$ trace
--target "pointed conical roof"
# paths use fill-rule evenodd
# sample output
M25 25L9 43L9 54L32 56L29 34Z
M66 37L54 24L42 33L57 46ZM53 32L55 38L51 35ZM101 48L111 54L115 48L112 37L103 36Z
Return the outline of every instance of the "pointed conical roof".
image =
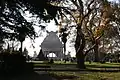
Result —
M50 49L61 48L63 47L62 43L56 34L57 33L52 31L48 33L48 34L41 44L41 48L46 48Z

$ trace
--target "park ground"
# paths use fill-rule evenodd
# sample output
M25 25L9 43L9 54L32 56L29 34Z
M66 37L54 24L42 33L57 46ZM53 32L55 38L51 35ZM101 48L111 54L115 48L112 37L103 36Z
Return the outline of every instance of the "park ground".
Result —
M48 64L52 66L52 68L54 68L53 70L55 69L54 67L59 68L60 66L60 68L57 72L57 69L56 71L48 71L49 75L57 79L58 80L120 80L120 63L108 63L110 62L102 64L100 63L93 63L89 64L88 62L85 63L86 65L87 70L85 71L77 70L76 71L75 66L76 63L61 63L60 65L57 63L52 64L52 65L50 64ZM68 71L59 71L60 69L62 70L65 69ZM39 64L35 64L36 66ZM73 70L75 69L75 71ZM69 71L70 70L72 71Z
M120 80L120 72L50 72L50 75L57 79L58 80Z
M86 66L87 70L83 71L79 70L75 67L76 63L72 63L66 62L68 63L62 63L56 62L52 64L43 63L39 62L34 62L34 67L40 68L38 67L43 66L52 66L50 67L52 68L47 70L47 68L43 69L45 68L39 69L41 70L37 69L33 72L35 73L29 73L16 76L11 76L3 78L3 76L0 80L120 80L120 63L103 63L105 64L98 63L94 63L88 64L90 63L86 62Z
M61 71L63 72L57 71L47 71L49 72L43 71L37 71L37 72L29 74L22 75L13 77L1 78L0 80L120 80L120 72L81 72L67 71L68 72L64 71L65 72Z

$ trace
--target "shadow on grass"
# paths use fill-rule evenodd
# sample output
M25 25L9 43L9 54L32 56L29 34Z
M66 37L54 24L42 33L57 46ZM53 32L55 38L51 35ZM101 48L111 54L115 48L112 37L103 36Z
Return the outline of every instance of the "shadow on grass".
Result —
M72 75L62 75L58 74L58 75L54 73L49 73L49 75L57 79L58 80L65 80L63 79L68 80L75 80L79 77Z
M38 72L40 73L36 72L32 72L30 73L26 73L17 75L13 75L9 76L10 75L4 76L0 76L0 80L57 80L52 77L47 73L43 72Z

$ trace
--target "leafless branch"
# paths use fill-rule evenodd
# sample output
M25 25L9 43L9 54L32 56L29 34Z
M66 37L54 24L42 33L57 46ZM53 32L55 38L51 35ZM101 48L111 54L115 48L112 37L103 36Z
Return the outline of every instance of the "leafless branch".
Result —
M92 49L95 49L93 48L97 45L95 43L91 48L86 51L84 55L86 56Z
M92 39L95 39L94 36L93 32L89 29L87 28L89 27L85 26L87 31L88 31L89 37L90 35ZM89 26L92 26L93 22L94 19L97 14L97 11L94 15L93 13L93 17L92 15L90 22L89 20L90 23Z
M72 3L78 8L79 8L79 5L77 4L77 0L71 0Z
M80 7L80 11L83 15L83 11L84 9L82 0L78 0Z
M95 9L91 9L90 7L91 5L94 1L95 0L92 0L90 3L89 5L88 3L87 10L88 8L88 13L84 15L83 19L84 18L86 17Z
M94 49L95 45L96 47L96 42L91 48L86 51L84 55L86 56L88 53L89 52L93 49ZM95 39L96 41L100 39L103 35L104 34L101 35Z
M75 22L76 24L77 22L77 21L75 17L73 15L68 9L64 8L65 11L67 11L67 13L71 15Z

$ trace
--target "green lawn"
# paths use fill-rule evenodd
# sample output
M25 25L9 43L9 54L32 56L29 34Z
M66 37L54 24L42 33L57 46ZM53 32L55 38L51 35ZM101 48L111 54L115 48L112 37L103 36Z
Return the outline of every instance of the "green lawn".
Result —
M103 72L105 73L101 72L49 72L50 75L58 79L59 80L120 80L120 72L113 73L109 73L105 72L107 73Z
M120 67L120 63L110 63L108 62L103 64L99 63L93 62L90 64L87 62L85 62L86 66L89 67L109 67L107 68L112 67Z
M90 71L92 72L88 71L90 72L86 71L81 71L83 72L79 71L48 71L50 76L57 78L59 80L120 80L120 72L98 72ZM99 63L92 62L90 65L88 62L85 62L85 64L87 68L87 69L100 70L106 70L111 69L109 70L113 69L111 70L116 70L116 69L120 70L120 63L108 63L108 62L103 64ZM65 69L63 68L70 69L75 69L76 67L76 63L72 63L68 62L67 63L61 62L57 62L57 60L54 64L40 63L38 62L34 63L34 66L40 66L44 65L42 66L47 65L52 67L50 68L56 69L54 68L58 68Z
M76 63L72 63L68 62L66 63L58 61L60 62L57 62L56 60L54 64L50 64L46 62L42 62L36 61L38 62L33 62L35 67L40 66L46 66L44 65L49 66L51 66L51 68L76 68ZM104 63L104 64L93 62L90 64L87 62L85 62L86 67L90 69L91 67L91 69L98 68L96 69L103 68L120 68L120 63Z

